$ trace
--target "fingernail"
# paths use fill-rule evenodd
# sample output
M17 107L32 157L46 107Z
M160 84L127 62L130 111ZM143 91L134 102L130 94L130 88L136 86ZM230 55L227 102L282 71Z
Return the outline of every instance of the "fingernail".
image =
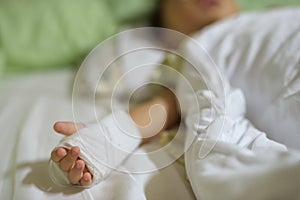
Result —
M82 165L79 163L77 163L76 166L77 169L80 170L82 169Z
M61 132L65 132L65 128L64 125L63 125L60 123L59 122L56 126L57 129Z
M58 149L56 152L57 156L62 157L65 155L64 151L62 149Z
M90 179L88 175L86 175L82 178L86 181L90 181L88 180Z
M71 150L71 154L74 156L78 156L78 154L75 150Z

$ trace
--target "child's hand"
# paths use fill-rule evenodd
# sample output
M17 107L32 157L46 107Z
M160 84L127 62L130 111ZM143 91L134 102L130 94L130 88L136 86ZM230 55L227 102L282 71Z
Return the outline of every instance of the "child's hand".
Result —
M83 186L87 186L91 185L92 181L92 175L89 171L85 165L84 161L79 158L80 152L80 151L79 147L73 147L69 150L61 147L58 147L53 150L51 154L51 158L54 162L58 163L62 171L68 172L68 177L69 181L73 184L79 183ZM77 123L77 124L70 122L58 122L54 124L54 130L57 132L66 136L72 135L74 133L79 129L84 127L84 125L82 124Z

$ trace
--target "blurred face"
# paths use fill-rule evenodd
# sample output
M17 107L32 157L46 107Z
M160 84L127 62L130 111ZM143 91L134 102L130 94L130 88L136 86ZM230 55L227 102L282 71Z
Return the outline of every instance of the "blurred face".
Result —
M185 34L189 34L202 28L207 25L219 20L223 19L237 13L239 9L237 4L235 0L161 0L162 5L161 14L162 19L162 24L164 27L179 31Z

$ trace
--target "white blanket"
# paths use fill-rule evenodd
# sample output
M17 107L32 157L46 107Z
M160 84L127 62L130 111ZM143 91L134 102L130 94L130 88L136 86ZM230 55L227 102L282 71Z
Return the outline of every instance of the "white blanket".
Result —
M29 74L16 76L2 77L0 81L0 123L1 127L0 140L0 151L2 152L0 166L0 199L26 199L30 200L51 199L68 199L72 200L76 199L80 200L85 199L103 199L107 200L111 199L130 200L134 199L138 200L145 199L195 199L190 187L185 179L185 173L182 165L176 163L159 171L150 173L133 175L117 172L113 172L105 181L90 189L81 190L77 188L68 188L56 186L50 179L48 173L48 162L50 157L50 153L62 137L55 133L52 129L54 122L61 120L73 120L72 112L71 91L74 72L67 70L48 73ZM125 164L131 168L144 166L155 168L155 162L149 157L145 157L142 161L138 163L129 159ZM143 153L157 149L156 144L152 144L139 149L138 152ZM77 120L84 122L90 122L88 114ZM98 108L99 113L107 114L106 108ZM162 154L160 158L165 160L169 159L169 154ZM81 113L88 109L83 107Z

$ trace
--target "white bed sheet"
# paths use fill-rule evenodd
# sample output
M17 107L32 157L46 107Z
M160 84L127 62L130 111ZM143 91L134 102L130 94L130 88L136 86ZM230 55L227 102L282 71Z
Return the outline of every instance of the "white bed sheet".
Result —
M185 179L185 174L183 166L176 163L157 172L137 175L131 175L118 172L113 172L105 181L90 189L81 190L74 188L63 188L55 186L50 179L48 173L48 161L51 151L61 138L61 136L53 132L52 126L55 121L62 120L72 120L71 91L74 74L71 70L61 70L52 72L10 76L0 78L0 124L1 128L0 139L0 150L2 153L0 165L0 199L81 199L122 199L126 200L139 199L194 199L192 191ZM145 157L145 159L139 163L133 163L128 159L126 165L156 165L151 159ZM137 150L140 151L146 151L155 147L156 144L151 144ZM86 116L82 116L81 120L85 122L90 120ZM162 154L162 158L168 159L169 154Z

